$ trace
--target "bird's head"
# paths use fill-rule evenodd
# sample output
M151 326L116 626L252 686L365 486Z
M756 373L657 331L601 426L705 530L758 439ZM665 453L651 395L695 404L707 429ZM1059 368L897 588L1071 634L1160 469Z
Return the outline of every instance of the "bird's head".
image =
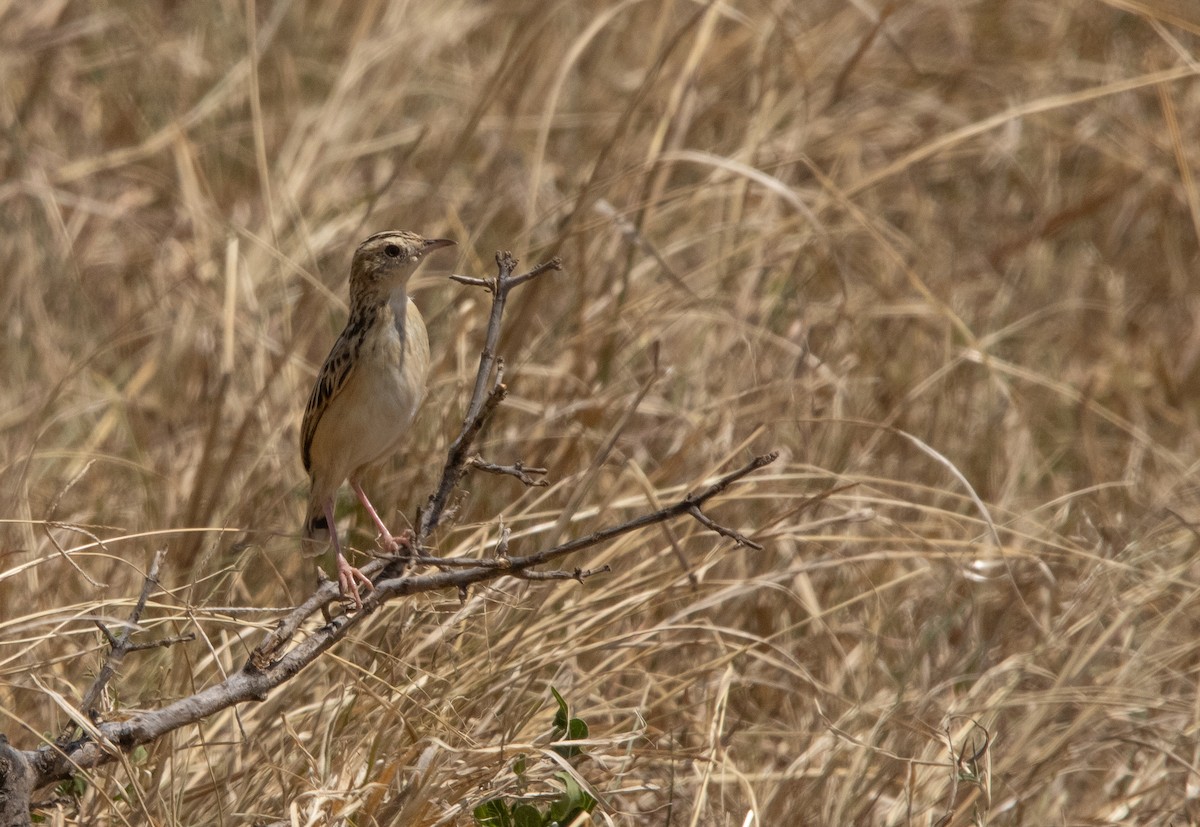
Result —
M407 284L408 279L426 255L436 249L454 245L454 241L446 239L427 239L413 232L391 230L374 234L361 243L355 252L352 264L350 279L352 296L356 291L388 293Z

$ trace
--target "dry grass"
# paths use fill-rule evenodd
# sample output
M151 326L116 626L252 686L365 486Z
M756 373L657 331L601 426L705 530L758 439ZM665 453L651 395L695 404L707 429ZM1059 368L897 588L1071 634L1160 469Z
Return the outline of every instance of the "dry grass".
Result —
M305 484L295 444L302 399L342 319L349 251L368 232L395 226L460 239L458 272L490 275L492 250L509 247L528 263L561 253L566 268L514 298L503 344L513 396L484 440L490 460L548 465L553 487L524 491L512 480L476 476L442 553L485 553L502 516L526 550L551 540L564 506L579 503L564 531L575 534L632 514L772 447L784 459L716 504L712 515L765 543L764 552L736 550L690 521L632 536L572 563L614 570L583 585L517 583L390 606L363 633L265 702L175 734L135 760L90 773L82 796L46 813L57 824L238 825L291 818L295 824L470 824L470 807L497 793L518 793L510 759L527 752L533 793L550 792L551 684L592 727L579 771L603 796L598 823L682 825L1180 824L1200 821L1197 540L1200 380L1198 16L1187 3L1048 0L899 2L878 28L861 2L698 2L70 3L0 3L2 342L0 380L0 730L27 749L68 723L51 694L78 701L104 652L91 619L125 616L155 548L168 548L164 587L147 614L147 638L196 631L198 642L132 658L112 688L113 714L181 697L239 667L273 614L234 614L222 608L287 606L311 584L309 564L296 553ZM457 425L485 319L479 296L427 270L416 290L440 356L412 449L373 489L410 520ZM593 471L594 459L650 375L656 345L663 372ZM370 545L367 522L345 501L359 549ZM682 549L699 580L692 588L672 548ZM971 488L997 525L997 548Z

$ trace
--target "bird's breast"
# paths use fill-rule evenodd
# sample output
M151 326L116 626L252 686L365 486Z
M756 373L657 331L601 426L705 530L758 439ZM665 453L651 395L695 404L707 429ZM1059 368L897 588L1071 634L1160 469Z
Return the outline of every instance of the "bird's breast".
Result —
M426 330L420 315L415 306L406 297L402 316L390 304L385 312L390 318L381 319L364 345L362 372L373 387L368 405L375 409L375 416L380 420L394 421L401 430L410 423L425 393L429 364L429 349Z
M320 469L323 485L338 486L347 475L384 460L398 451L425 393L429 362L429 346L424 324L414 305L408 304L402 323L397 324L390 307L381 308L380 314L364 327L362 337L356 351L354 369L340 392L330 401L315 430L311 445L312 469Z

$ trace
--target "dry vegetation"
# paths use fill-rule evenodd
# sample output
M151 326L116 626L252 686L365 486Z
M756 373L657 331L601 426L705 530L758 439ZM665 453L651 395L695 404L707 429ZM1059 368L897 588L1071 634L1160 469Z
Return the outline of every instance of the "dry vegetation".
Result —
M271 622L312 587L312 564L296 553L305 486L296 445L303 397L344 316L345 274L352 247L369 232L396 226L459 239L457 272L490 276L497 247L531 263L561 254L565 267L513 297L502 343L512 395L481 444L487 459L548 466L549 489L475 474L439 554L489 554L502 517L525 552L646 510L772 448L783 458L712 505L711 514L766 546L738 550L689 519L629 536L567 564L613 569L582 584L507 582L388 605L351 639L264 702L216 716L42 798L52 824L471 824L470 809L490 795L551 793L552 685L592 727L578 771L602 796L598 824L1181 825L1200 821L1199 517L1200 293L1197 284L1200 16L1189 3L1062 0L848 2L287 2L77 2L0 3L0 170L0 730L24 749L60 732L106 652L93 621L126 617L155 550L168 552L141 638L196 633L194 642L130 656L110 690L111 717L186 695L239 668ZM397 525L414 518L461 418L487 313L481 295L427 268L415 290L435 346L434 382L409 451L375 485ZM368 522L346 497L343 518L358 549L372 546ZM528 754L530 784L519 790L510 763Z

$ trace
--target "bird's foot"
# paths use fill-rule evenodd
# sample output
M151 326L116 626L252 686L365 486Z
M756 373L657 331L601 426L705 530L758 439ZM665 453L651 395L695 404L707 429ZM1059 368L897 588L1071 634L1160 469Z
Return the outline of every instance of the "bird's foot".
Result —
M359 584L363 584L368 592L373 591L374 586L371 580L359 569L349 564L343 555L339 553L337 559L338 580L340 593L345 597L351 599L356 609L361 609L363 605L359 592Z
M389 534L381 535L379 542L386 554L408 558L414 556L417 550L415 533L410 529L404 529L398 536L394 537Z
M416 540L416 536L412 530L406 528L396 537L388 535L381 539L381 545L391 558L380 573L381 578L388 579L401 576L409 564L417 555L419 551L419 545Z

